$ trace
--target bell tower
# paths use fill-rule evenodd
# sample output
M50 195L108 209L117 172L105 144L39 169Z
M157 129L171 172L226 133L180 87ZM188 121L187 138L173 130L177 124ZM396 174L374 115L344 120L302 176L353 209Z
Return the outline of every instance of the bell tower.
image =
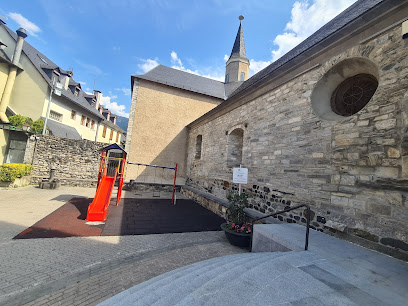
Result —
M226 61L226 66L225 83L240 82L246 81L248 79L249 67L250 64L248 59L246 56L244 37L242 27L242 21L244 18L244 16L239 16L240 23L234 44L232 50L231 54L227 62Z

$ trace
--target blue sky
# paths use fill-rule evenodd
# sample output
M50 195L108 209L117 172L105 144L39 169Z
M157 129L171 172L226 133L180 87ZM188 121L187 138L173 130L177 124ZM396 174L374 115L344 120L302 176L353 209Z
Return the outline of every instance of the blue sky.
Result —
M251 60L250 74L254 74L284 54L318 29L343 10L352 4L356 0L284 0L246 1L236 0L169 1L101 0L97 1L83 0L56 1L46 0L16 1L0 0L0 14L10 28L14 30L21 26L27 29L29 35L26 40L63 69L73 69L75 80L81 82L84 91L92 91L93 86L103 92L103 104L116 114L128 116L130 105L130 75L135 74L143 74L157 64L161 64L220 80L224 78L225 62L231 51L239 24L238 15L245 15L243 26L247 56Z

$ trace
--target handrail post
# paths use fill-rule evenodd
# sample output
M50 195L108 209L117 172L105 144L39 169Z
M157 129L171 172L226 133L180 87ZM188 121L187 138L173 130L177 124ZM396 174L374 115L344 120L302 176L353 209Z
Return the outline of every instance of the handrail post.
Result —
M251 229L250 244L250 252L252 252L253 237L254 223L253 221L251 224Z
M286 209L258 218L253 219L252 225L251 228L251 239L250 243L251 251L252 252L253 231L254 223L263 219L281 214L302 207L306 207L307 211L307 216L306 221L307 219L306 230L306 234L305 249L307 252L308 248L309 235L310 223L310 217L311 213L310 206L305 204L302 204Z
M310 219L310 208L309 206L305 206L307 207L307 217L306 234L305 249L307 252L308 248L309 235Z

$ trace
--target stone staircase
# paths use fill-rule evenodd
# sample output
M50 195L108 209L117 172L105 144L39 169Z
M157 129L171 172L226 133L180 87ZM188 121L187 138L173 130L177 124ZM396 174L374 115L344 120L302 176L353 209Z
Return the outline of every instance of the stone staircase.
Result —
M304 251L305 227L294 224L274 224L270 225L256 225L254 231L254 250L267 252L238 254L211 259L171 271L133 287L105 301L100 305L274 305L286 303L293 305L405 305L408 298L407 288L408 280L408 264L387 256L315 231L310 232L309 251ZM280 251L273 253L274 248Z

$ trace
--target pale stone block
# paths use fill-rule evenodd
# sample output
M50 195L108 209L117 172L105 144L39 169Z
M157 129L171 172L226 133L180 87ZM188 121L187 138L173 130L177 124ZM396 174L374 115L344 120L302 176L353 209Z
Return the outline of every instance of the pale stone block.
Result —
M385 120L388 119L388 115L386 114L384 115L382 115L374 118L374 122L375 121Z
M355 132L356 133L351 133L343 134L335 136L335 140L341 140L348 139L357 138L359 137L359 133Z
M396 119L387 119L389 120L385 120L379 121L375 123L375 127L379 130L386 130L391 129L396 127Z
M364 210L366 205L366 202L364 201L354 199L350 199L349 203L350 203L351 206L357 209Z
M403 156L402 159L402 177L404 178L408 178L408 156Z
M375 171L375 173L377 176L384 177L397 178L398 176L398 168L394 167L377 167Z
M347 156L348 159L351 160L358 160L359 158L359 153L348 153Z
M331 179L331 183L334 184L339 184L340 182L340 175L332 175Z
M281 150L277 150L273 153L276 155L281 155L282 151Z
M357 124L357 126L361 127L366 126L370 125L369 124L369 120L361 120L363 121L358 121Z
M345 197L333 196L331 196L331 203L335 205L342 205L346 206L349 205L349 199Z
M312 157L315 158L323 158L324 156L324 154L323 153L319 153L315 152L316 153L312 153Z
M398 149L394 148L389 148L388 151L388 156L391 158L399 158L400 156L400 151Z
M341 175L340 184L343 185L354 185L356 180L357 179L353 176L345 175Z
M300 122L301 121L301 117L297 117L289 119L289 124L292 123L296 122Z

